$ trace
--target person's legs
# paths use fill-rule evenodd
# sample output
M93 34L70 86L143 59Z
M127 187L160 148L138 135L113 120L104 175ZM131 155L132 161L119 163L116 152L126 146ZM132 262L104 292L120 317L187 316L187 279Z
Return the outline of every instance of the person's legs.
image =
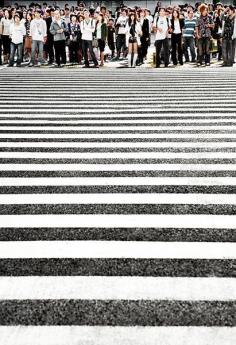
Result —
M168 67L169 63L169 41L167 37L166 40L165 38L163 42L164 54L164 59L165 67Z
M17 45L17 65L18 67L21 66L22 59L23 53L23 43L21 43Z
M177 40L178 56L178 60L181 65L183 65L183 56L182 41L182 35L180 34L178 34L176 38Z
M128 67L132 67L132 60L133 48L133 44L131 43L129 43L128 48L128 57L127 55L128 59Z
M31 61L30 61L33 66L35 63L35 55L37 47L37 41L33 40L32 41L32 46L31 57Z
M163 40L157 40L155 41L156 53L156 68L159 67L160 67L161 63L161 57L160 57L162 45L163 44Z
M203 47L204 49L203 44L203 39L201 38L199 39L198 40L198 60L200 65L202 65L203 55Z
M14 65L14 59L17 46L13 43L11 43L10 50L10 56L9 63L9 67Z
M2 65L2 40L0 36L0 65Z
M138 56L138 45L136 41L134 44L133 42L133 60L132 67L134 68L136 67L136 63Z
M174 34L172 34L171 41L171 47L172 45L171 53L172 61L174 65L177 65L177 59L176 55L177 51L176 46L177 48L177 42L176 35Z
M66 63L66 47L65 42L66 44L65 40L61 40L60 43L60 52L62 63L63 64L65 65Z
M60 61L60 42L58 41L54 41L55 55L57 65L60 66L61 62Z
M232 66L233 64L232 54L233 48L233 44L231 39L227 41L227 64L228 66Z
M82 41L82 46L85 63L85 66L88 67L89 67L88 53L87 49L88 51L88 46L87 42L89 41L83 40Z
M233 38L232 45L232 60L234 64L236 60L235 59L236 45L236 37L234 40Z
M93 50L92 43L92 41L87 41L88 47L90 54L90 55L92 59L92 62L93 60L95 66L98 66L98 62L96 58L95 54Z
M196 61L196 55L195 46L194 37L190 37L189 40L189 44L191 56L191 61L194 62Z
M209 65L210 63L210 38L206 38L205 41L205 61L206 65Z
M189 62L189 55L188 51L189 43L189 37L185 37L183 38L184 42L184 50L185 62Z
M41 41L37 41L38 49L38 61L39 63L43 63L44 62L43 57L43 42Z

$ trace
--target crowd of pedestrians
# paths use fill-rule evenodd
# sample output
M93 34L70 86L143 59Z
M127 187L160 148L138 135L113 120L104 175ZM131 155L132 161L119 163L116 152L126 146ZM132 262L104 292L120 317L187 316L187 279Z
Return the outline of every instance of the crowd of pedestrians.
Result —
M181 6L157 7L154 14L149 9L137 7L132 8L122 5L113 13L103 5L96 8L88 8L82 3L77 7L70 7L66 3L64 8L53 7L44 2L43 6L33 3L27 8L16 5L0 9L0 65L5 64L11 67L16 63L19 68L23 65L32 66L50 65L61 68L67 64L76 64L81 65L85 68L92 67L103 67L105 62L127 59L129 67L135 67L143 64L147 58L148 51L153 43L155 47L153 57L155 67L168 66L189 63L199 66L209 66L213 57L222 62L222 66L232 66L235 62L236 34L236 10L232 5L226 6L219 3L217 5L198 3L194 6L187 5Z

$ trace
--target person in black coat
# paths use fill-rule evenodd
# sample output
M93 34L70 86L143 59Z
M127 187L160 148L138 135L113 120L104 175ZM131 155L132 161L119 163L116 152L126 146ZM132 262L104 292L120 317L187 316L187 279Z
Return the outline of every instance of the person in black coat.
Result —
M184 19L180 18L180 14L178 10L174 10L172 15L171 24L171 33L172 57L172 61L174 65L177 65L177 51L178 53L178 60L181 66L182 64L183 66L183 54L182 37L182 33L184 26Z
M79 48L79 40L81 36L81 33L80 26L77 20L77 16L75 14L71 14L70 18L70 22L68 25L69 45L69 59L70 63L74 64L75 63L79 63L79 56L78 52Z
M47 39L45 44L44 45L44 50L46 54L47 57L49 58L48 63L49 64L53 64L54 60L54 49L53 40L53 36L50 31L50 27L52 22L52 16L53 10L51 9L47 9L45 13L46 17L45 19L47 28Z
M149 21L146 17L145 19L145 14L143 10L141 12L140 10L139 18L141 26L142 31L141 42L141 47L140 51L139 62L142 64L147 55L148 48L150 44L150 40L149 25Z

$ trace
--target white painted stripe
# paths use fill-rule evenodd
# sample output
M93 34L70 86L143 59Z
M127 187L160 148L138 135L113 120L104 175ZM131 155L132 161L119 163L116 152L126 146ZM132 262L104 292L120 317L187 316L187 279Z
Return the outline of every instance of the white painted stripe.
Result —
M47 186L51 185L58 186L71 185L76 186L83 185L81 186L90 185L134 185L132 186L139 185L199 185L197 186L205 185L209 186L214 185L227 185L236 186L236 177L198 177L194 178L186 177L117 177L113 178L101 177L96 178L91 177L59 178L49 178L0 178L0 186Z
M102 105L99 109L98 104L90 108L90 107L83 108L80 114L102 114L106 113L110 114L113 113L117 114L117 107L112 109L109 104L106 108ZM10 106L0 109L0 114L5 114L6 110L9 113L13 113L15 114L18 109L18 115L21 113L31 112L37 114L42 113L46 113L45 108L41 108L33 109L31 104L27 110L25 105L23 108L19 109L19 107L15 107ZM50 113L62 114L73 113L78 113L78 105L73 108L68 107L66 110L62 107L58 109L56 107L50 109ZM186 107L174 105L168 105L167 109L169 112L179 110L189 112L189 106L184 106ZM140 108L131 106L130 104L126 106L120 106L120 111L127 111L127 113L131 110L135 112L140 111ZM146 107L142 105L142 110L146 109L145 112L147 112L159 109L159 110L163 110L163 106L154 105L153 107L149 106ZM207 107L213 112L219 111L219 107ZM226 111L229 107L231 111L233 106L227 106L221 107L222 111ZM201 109L204 114L205 105L203 105L198 107L198 113ZM41 90L36 91L39 93Z
M236 134L228 133L230 134L220 133L215 134L213 133L206 133L202 132L202 133L163 133L165 134L159 133L142 133L136 134L123 133L95 134L91 133L81 134L57 134L59 133L51 134L43 133L39 134L35 133L20 133L22 134L14 133L6 133L0 134L0 138L52 138L56 139L61 138L65 139L68 138L81 138L85 139L94 138L130 138L134 139L147 138L199 138L197 139L206 138L216 138L225 139L229 138L236 139ZM37 129L40 130L40 128Z
M236 337L236 327L192 327L188 326L184 327L134 327L90 326L0 326L1 339L2 345L79 345L155 345L187 345L191 340L191 345L234 345Z
M54 159L52 158L73 159L77 158L80 159L103 159L107 158L120 159L128 159L132 158L139 159L171 159L182 158L193 159L210 158L221 159L219 158L236 159L236 152L187 152L189 153L182 152L178 153L172 152L126 152L113 152L109 153L105 152L104 153L94 152L79 153L75 152L71 153L71 152L34 152L0 152L0 158L47 158Z
M223 147L232 148L236 149L236 143L232 142L211 142L213 143L205 142L142 142L109 142L105 143L101 142L55 142L23 142L19 143L4 142L0 142L0 147L20 148L35 148L39 147L50 148L107 148L160 148L158 149L167 148L200 148L204 149L219 148Z
M125 113L117 114L101 114L96 118L101 119L109 117L132 117L135 121L136 117L144 116L145 117L151 117L157 121L164 122L168 121L158 116L166 116L176 117L176 119L171 119L171 121L181 122L178 118L179 116L184 117L192 116L195 118L192 120L186 120L191 122L198 120L205 122L212 121L221 121L225 122L230 121L234 122L235 119L214 119L212 118L216 116L222 116L222 114L212 112L210 113L192 113L188 111L180 114L180 113L163 114L159 115L159 114L155 115L152 113L145 113L145 115L140 114L135 112L124 114ZM15 114L15 116L23 117L26 119L34 120L34 117L39 117L46 120L49 116L53 118L58 117L58 114L56 113L49 114L45 112L46 113L34 114L27 114L29 113L21 114ZM223 116L235 116L226 110L223 114ZM3 117L12 118L12 114L2 114L0 118ZM66 115L66 118L74 119L77 116ZM206 119L198 118L202 116L206 116L212 119ZM179 101L179 96L175 99ZM86 120L80 120L81 121L88 121ZM78 115L79 116L83 117L85 116ZM149 120L145 119L145 122ZM38 97L36 97L37 102ZM155 119L159 117L158 120ZM143 119L139 121L144 121ZM120 97L122 98L122 94ZM62 117L63 119L63 114ZM115 120L118 121L120 120Z
M9 242L0 242L0 258L136 258L157 259L161 258L202 259L236 259L236 243L187 242L148 242L118 241L30 241L22 242L18 241Z
M181 130L179 129L186 130L212 130L210 131L217 130L235 130L235 126L230 125L218 126L194 126L191 124L186 126L180 125L167 126L163 125L157 127L151 126L143 126L139 125L135 126L125 126L127 125L119 126L112 126L114 125L106 126L90 126L76 127L71 124L71 126L64 127L62 126L58 127L53 123L48 123L48 127L40 126L35 126L30 123L31 125L26 127L24 126L3 126L4 130L45 130L43 131L50 130L65 130L69 131L74 130L81 130L85 131L96 130L138 130L142 129L143 130Z
M36 104L38 108L45 107L45 101L37 99L37 101L29 99L23 100L15 100L11 100L11 105L13 109L18 106L20 108L26 108L31 107ZM166 105L166 99L157 99L153 98L149 99L135 99L134 106L137 107L137 105L142 104L142 106L158 105L158 109L162 105ZM129 105L130 107L131 101L128 99L122 101L115 99L112 100L108 99L105 101L107 102L102 104L102 107L107 108L110 103L113 108L115 104L116 105ZM193 108L206 103L206 100L199 97L196 105L196 99L192 99L188 100L184 99L181 99L181 106L183 105L193 104ZM55 107L63 105L66 107L65 100L55 99L47 99L47 105ZM84 106L86 100L76 99L77 100L70 99L70 107L77 107L81 105ZM101 104L96 100L89 98L89 103L86 104L86 109L92 105L101 106ZM215 99L213 104L210 104L211 107L215 107L218 103L222 108L222 101L218 99ZM233 99L229 99L225 106L235 106L235 102ZM4 108L7 106L5 101L0 100L0 105ZM179 107L179 104L177 102L176 107ZM170 105L174 106L174 102Z
M123 227L145 227L180 228L209 228L213 229L217 228L236 229L236 216L232 215L48 215L0 215L0 223L1 227L16 227L20 228L29 227L54 227L116 227L114 228Z
M181 171L213 171L217 170L236 171L236 164L124 164L95 164L97 165L89 164L26 164L0 164L0 170L3 171L24 171L22 170L31 171L94 171L150 171L154 170L159 171L172 171L176 170Z
M3 300L15 299L19 300L26 299L86 299L90 300L94 299L105 300L105 299L148 300L156 299L163 300L189 300L193 301L202 300L219 300L224 301L236 299L236 278L190 278L148 277L75 277L50 277L39 277L0 277L0 299Z
M165 194L99 194L67 194L1 194L0 201L0 205L9 204L202 204L206 205L211 204L220 205L225 204L232 205L236 205L236 194Z
M51 124L52 126L56 124L72 124L70 125L79 124L98 124L104 123L114 125L114 123L121 124L123 122L131 124L141 124L145 123L158 124L168 123L172 124L176 123L180 123L184 124L184 129L186 126L186 124L191 125L195 124L199 126L199 122L204 124L205 123L214 123L216 126L216 123L222 123L235 122L235 119L205 119L197 118L193 120L175 119L162 119L156 120L156 118L148 119L136 120L134 116L132 120L122 119L117 119L113 120L113 119L108 120L105 116L99 116L99 120L78 120L78 116L75 120L75 116L69 116L70 120L63 120L63 117L61 117L61 120L56 120L52 121L48 119L49 115L47 116L40 116L40 120L29 117L27 118L24 114L24 120L11 120L12 116L8 116L9 120L6 120L4 115L4 120L0 119L0 125L7 123L24 125L28 124L33 126L35 124ZM222 126L217 126L218 128L222 128Z

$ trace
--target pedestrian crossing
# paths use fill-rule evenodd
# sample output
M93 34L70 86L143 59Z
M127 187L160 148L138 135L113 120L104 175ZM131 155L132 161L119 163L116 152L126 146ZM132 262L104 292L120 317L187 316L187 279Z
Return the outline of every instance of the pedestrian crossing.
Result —
M236 145L236 70L212 68L184 70L176 69L129 69L80 70L14 69L1 71L0 90L0 345L186 345L234 345L236 336Z

